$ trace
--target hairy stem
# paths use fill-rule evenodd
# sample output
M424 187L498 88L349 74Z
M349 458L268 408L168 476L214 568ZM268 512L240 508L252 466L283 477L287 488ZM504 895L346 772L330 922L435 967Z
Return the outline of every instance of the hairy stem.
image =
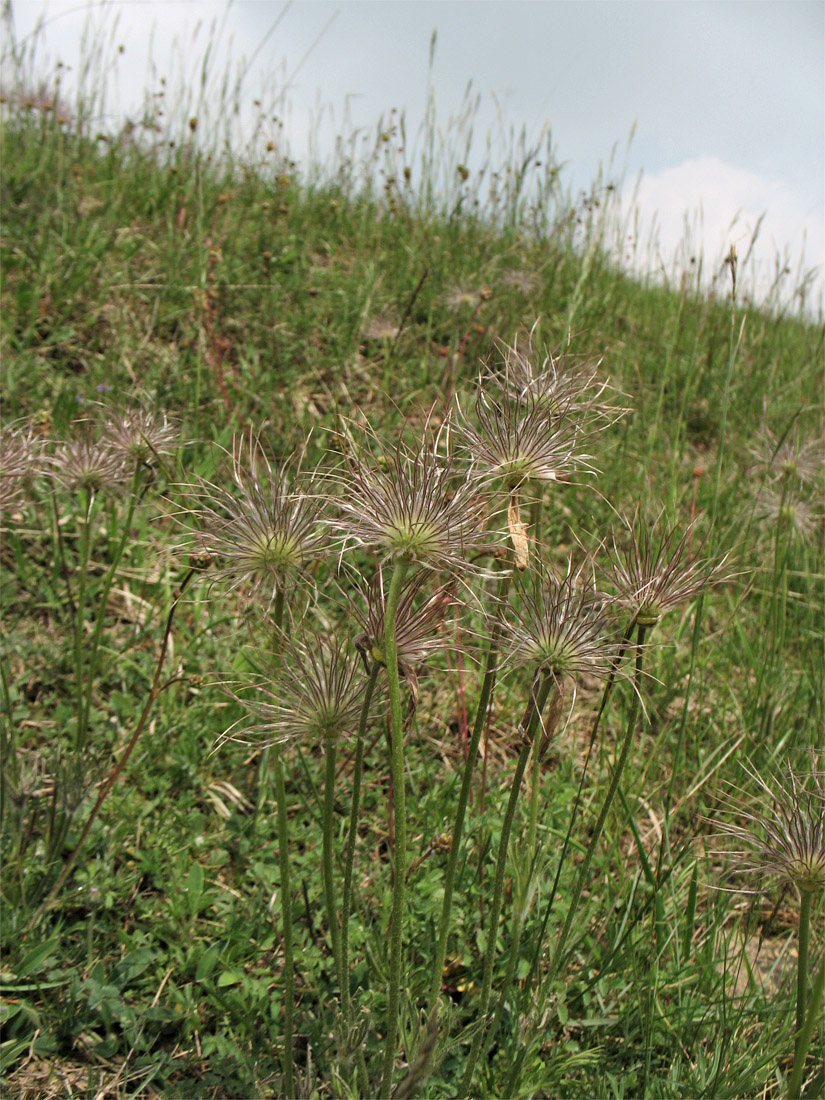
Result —
M286 1096L295 1096L294 1081L294 1042L293 1037L294 1023L294 967L290 873L288 849L288 829L285 786L283 765L279 748L275 746L273 751L277 804L278 847L279 857L284 960L284 1052L283 1091Z
M333 857L333 829L336 752L335 738L327 738L325 745L325 757L326 765L323 810L323 873L324 895L337 983L342 997L344 984L341 963L340 937L335 896Z
M437 944L431 977L428 1008L428 1018L435 1007L441 986L447 943L454 885L465 818L472 781L473 773L481 737L485 727L496 670L501 629L501 618L497 617L492 629L472 735L467 756L452 834L451 848L444 880L444 889ZM509 571L500 579L497 598L499 608L506 597L511 575Z
M396 611L410 562L402 558L395 563L385 604L384 644L389 692L394 836L393 869L394 876L390 939L390 976L386 1028L386 1042L380 1095L382 1100L390 1100L397 1038L400 989L403 966L402 935L404 901L407 867L405 784L403 729L396 636Z

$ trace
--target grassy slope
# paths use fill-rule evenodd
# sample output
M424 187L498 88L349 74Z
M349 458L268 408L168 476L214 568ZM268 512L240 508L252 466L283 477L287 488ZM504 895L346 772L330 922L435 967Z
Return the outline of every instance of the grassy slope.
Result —
M750 981L738 1000L719 976L725 944L730 972L743 966L736 928L781 937L793 898L774 894L774 911L713 890L717 869L692 842L724 781L743 782L737 762L747 756L762 770L822 741L822 531L791 549L787 617L779 640L771 538L755 504L763 476L752 450L762 429L822 436L822 330L812 323L740 309L691 293L641 286L605 263L597 247L600 211L589 202L562 212L538 236L526 233L530 211L495 229L466 203L455 215L412 208L392 186L356 197L348 184L304 186L295 175L215 168L184 144L163 163L134 144L91 143L32 113L3 126L2 344L5 421L34 414L59 437L88 401L122 402L143 393L183 422L186 472L210 469L209 440L225 444L239 427L263 428L272 450L287 455L311 428L313 459L325 449L325 430L360 406L380 432L396 432L399 413L417 418L454 384L467 401L479 361L540 317L537 342L599 357L632 411L611 433L594 494L560 488L552 523L560 556L576 537L589 546L604 537L613 505L629 513L641 502L687 518L697 480L697 510L706 517L717 505L716 466L726 379L729 397L713 550L736 550L740 579L705 603L691 688L692 612L677 613L664 648L653 657L649 723L624 791L660 880L666 947L654 950L654 892L642 877L624 814L615 811L595 874L610 903L591 906L583 965L542 1026L554 1054L532 1049L523 1066L522 1089L568 1095L754 1095L770 1084L776 1054L786 1049L790 1016ZM21 933L31 909L23 883L36 865L45 805L27 819L16 859L7 861L3 974L13 1005L4 1055L13 1069L30 1049L64 1073L73 1065L88 1085L115 1077L111 1094L224 1095L271 1093L277 1074L279 944L267 905L278 883L273 821L243 812L256 761L236 745L210 756L214 740L235 715L204 682L225 677L246 637L240 626L200 594L180 620L175 643L185 680L164 696L150 730L99 820L64 897L39 933L49 946L37 959ZM45 532L30 537L21 555L5 549L3 593L10 633L4 660L25 766L39 775L67 712L62 686L69 647L57 576L47 586L49 540ZM105 769L111 727L125 740L151 672L157 621L178 565L169 550L179 537L163 506L136 522L123 589L161 610L121 624L100 688L93 778ZM409 760L414 859L421 856L411 927L422 946L430 942L439 876L429 842L449 821L455 763L455 696L434 678L423 681L422 708ZM321 1088L331 1073L321 1011L325 951L318 917L297 900L302 1026ZM490 755L485 809L474 807L456 931L462 932L490 880L474 878L480 851L495 832L511 756L502 704L501 743ZM362 884L365 1004L381 1006L384 934L372 915L388 910L387 876ZM550 879L577 777L578 757L559 754L548 773L546 877ZM308 751L290 774L295 819L313 818L320 762ZM384 765L379 753L368 774L366 802L374 807L363 853L383 854ZM455 963L458 1017L480 966L471 942ZM463 1060L446 1049L426 1095L449 1096ZM301 893L318 901L318 854L311 847L295 856ZM693 954L678 950L695 865L700 885ZM586 263L570 245L577 231L593 244ZM523 935L535 937L541 903ZM492 1068L488 1094L502 1086ZM742 329L729 379L729 356Z

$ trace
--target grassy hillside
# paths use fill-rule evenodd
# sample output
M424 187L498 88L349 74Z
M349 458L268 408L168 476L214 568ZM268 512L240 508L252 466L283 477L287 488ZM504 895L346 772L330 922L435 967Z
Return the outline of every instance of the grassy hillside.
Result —
M392 118L363 157L310 177L272 150L242 164L203 147L195 122L180 134L98 136L86 120L7 93L2 125L2 750L2 1073L9 1096L370 1096L411 1096L715 1097L821 1095L823 814L823 327L748 303L742 269L728 267L709 295L689 271L678 287L636 282L610 263L611 185L572 199L539 149L479 181L446 148L427 189ZM775 819L771 791L791 786L785 818ZM765 855L762 819L780 832Z

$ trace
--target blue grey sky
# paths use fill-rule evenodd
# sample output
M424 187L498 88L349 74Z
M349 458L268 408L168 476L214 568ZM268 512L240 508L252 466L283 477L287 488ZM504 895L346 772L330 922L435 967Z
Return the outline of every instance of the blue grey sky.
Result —
M639 206L642 226L656 225L662 266L668 268L688 221L711 266L733 241L745 248L759 216L765 214L757 252L761 280L770 279L778 255L787 255L795 269L804 245L808 268L825 261L825 4L819 0L452 0L295 0L292 4L262 0L237 0L229 5L211 0L115 0L87 5L71 0L13 0L17 39L31 33L40 17L45 22L37 50L42 62L59 59L76 66L83 26L93 24L98 42L108 33L126 49L118 60L117 95L108 97L114 113L136 111L145 89L155 80L148 61L150 42L156 75L176 66L196 74L199 54L212 34L222 55L245 67L245 94L279 99L291 155L304 162L310 131L320 155L327 155L346 115L350 125L372 128L392 107L405 113L408 134L415 135L423 118L431 79L440 124L459 112L469 83L481 99L474 127L480 156L486 132L525 126L531 135L548 126L569 186L585 189L615 150L614 170L624 173L624 203ZM432 32L438 38L431 72L428 65Z

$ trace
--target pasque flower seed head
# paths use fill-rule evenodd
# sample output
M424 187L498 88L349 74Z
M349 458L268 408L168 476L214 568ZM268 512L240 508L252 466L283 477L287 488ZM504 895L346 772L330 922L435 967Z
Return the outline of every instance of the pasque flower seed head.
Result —
M249 711L249 720L227 733L224 738L259 745L276 744L296 739L325 742L354 735L358 727L365 682L360 663L346 652L344 644L311 635L302 642L287 642L281 655L279 676L274 685L251 685L256 693L250 698L242 698L230 692Z
M825 773L817 767L812 753L810 770L797 772L789 763L784 774L777 774L766 779L752 766L743 766L760 790L755 809L744 798L740 789L724 800L724 806L745 822L722 823L721 834L741 843L742 847L730 853L734 860L732 875L776 875L793 885L800 892L821 895L825 888Z
M459 474L450 458L439 454L440 432L433 437L425 438L414 451L401 442L377 455L348 456L348 471L335 476L343 492L336 502L342 517L334 523L345 542L379 549L392 559L403 559L433 568L454 572L467 569L469 554L488 548L482 526L487 506L477 492L477 484L466 470Z
M249 442L242 438L234 442L232 460L232 490L227 490L205 481L200 482L196 492L205 502L193 512L200 529L197 536L199 546L217 560L215 577L228 579L232 588L246 583L271 602L291 572L299 571L323 552L326 541L319 519L320 503L308 486L302 486L292 463L286 461L278 470L273 469L259 441Z
M605 571L616 589L615 602L632 610L637 625L649 627L655 626L666 612L685 603L704 589L725 579L729 574L724 572L726 558L715 562L690 557L691 525L679 532L677 527L660 527L660 519L646 525L638 514L633 521L626 521L627 533L622 545L613 537L609 566Z
M570 566L561 581L543 567L520 582L517 601L505 617L505 628L509 641L506 659L550 673L558 680L583 673L606 679L615 663L619 648L605 611L607 600L597 592L581 567L575 570Z

